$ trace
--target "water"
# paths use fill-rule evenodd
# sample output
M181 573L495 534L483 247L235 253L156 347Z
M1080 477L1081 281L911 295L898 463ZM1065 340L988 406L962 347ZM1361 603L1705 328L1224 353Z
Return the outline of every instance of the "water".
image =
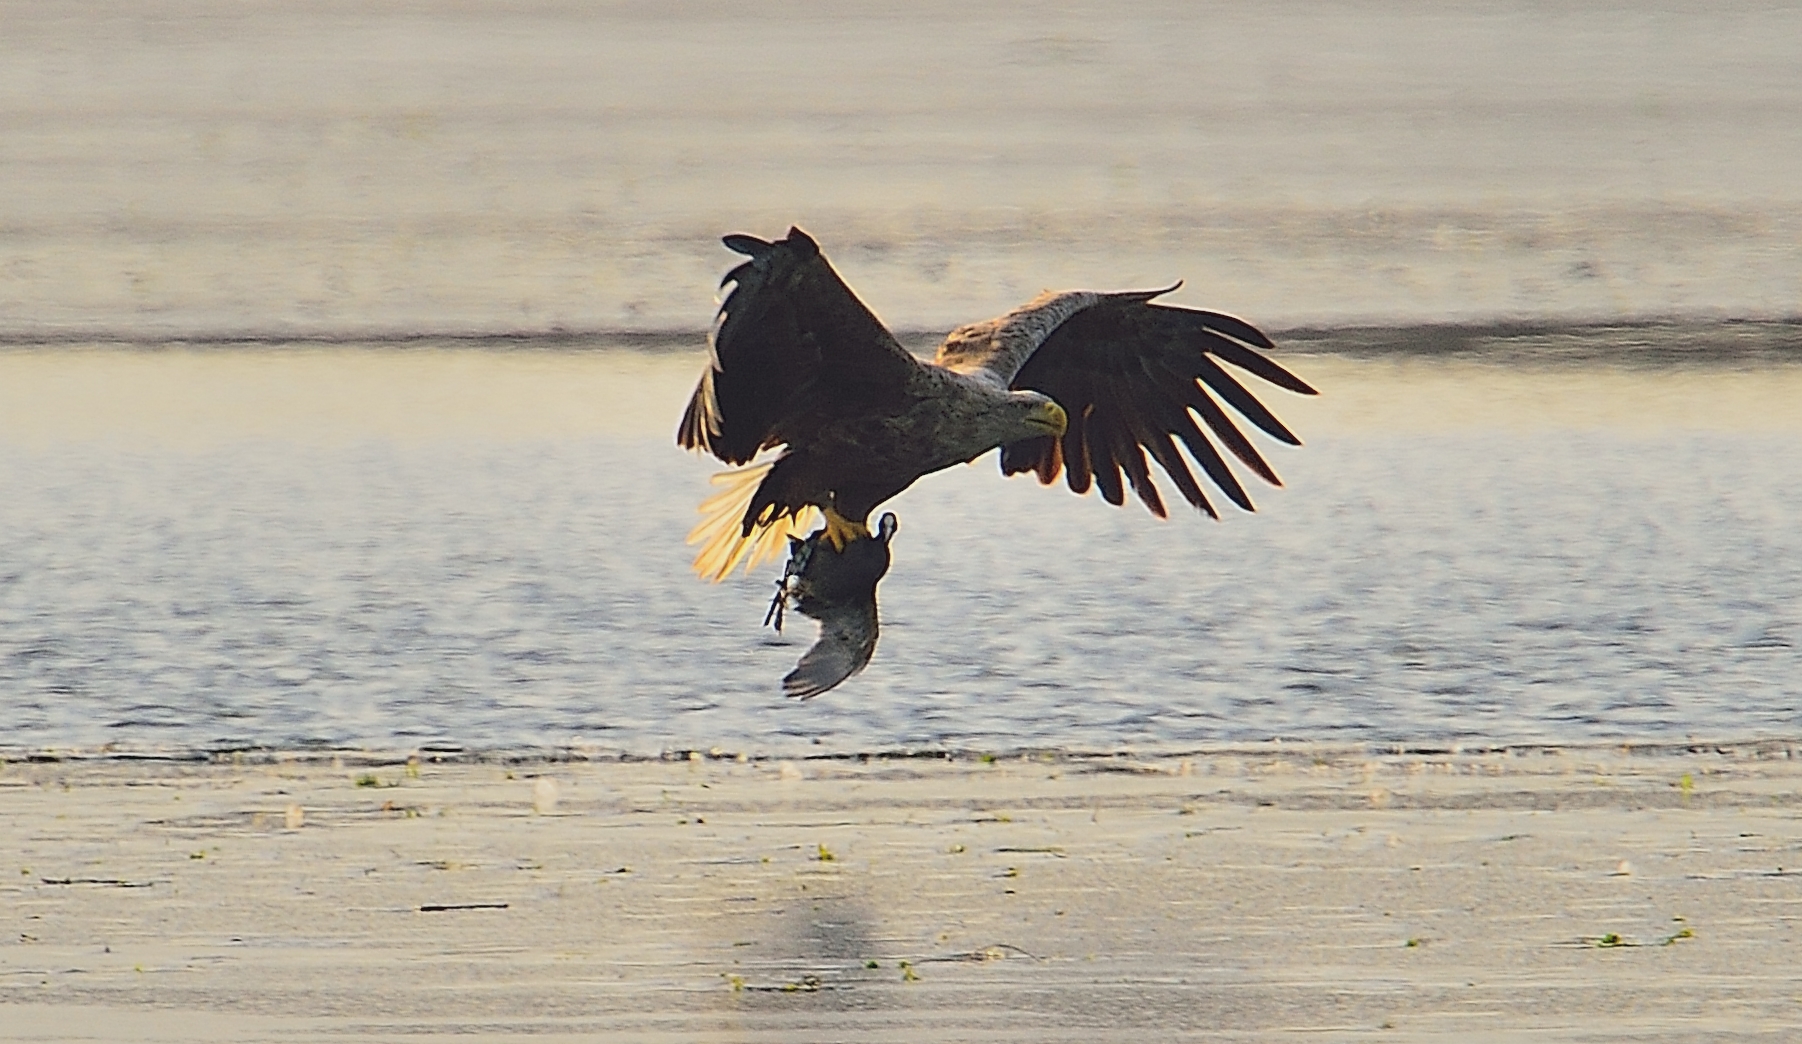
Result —
M759 626L775 570L713 587L691 577L683 541L710 467L674 449L670 431L701 358L690 352L360 348L46 350L4 354L0 466L0 730L9 748L449 747L646 753L718 747L761 754L909 749L1165 749L1274 736L1368 742L1557 742L1796 734L1802 693L1802 418L1787 408L1802 391L1802 368L1515 366L1422 356L1288 358L1329 393L1320 403L1275 392L1278 409L1310 442L1268 452L1289 487L1258 492L1258 515L1166 521L998 475L991 458L929 479L893 503L902 520L895 567L881 590L886 631L869 671L806 705L782 699L776 684L812 636L804 620L778 645Z
M109 3L0 6L0 614L0 746L196 750L241 746L806 750L1167 746L1277 736L1439 742L1797 734L1799 301L1802 288L1802 9L1761 3L1177 3L642 5ZM682 542L708 469L669 445L733 230L777 235L800 222L892 326L919 334L1003 311L1047 287L1145 287L1189 280L1173 300L1240 313L1271 330L1326 397L1277 405L1310 445L1272 453L1290 488L1262 493L1257 517L1163 523L973 468L939 476L906 495L880 650L867 675L804 707L774 695L812 626L776 645L759 636L769 576L709 587L691 580Z

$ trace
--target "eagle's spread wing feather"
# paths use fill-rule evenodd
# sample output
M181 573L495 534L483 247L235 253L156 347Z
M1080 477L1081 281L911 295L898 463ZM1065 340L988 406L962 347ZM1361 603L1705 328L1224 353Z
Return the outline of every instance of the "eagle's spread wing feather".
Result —
M1043 337L1012 376L1011 387L1042 391L1063 406L1071 419L1061 441L1047 436L1004 445L1001 460L1005 474L1033 471L1048 485L1064 470L1071 490L1084 494L1092 483L1110 504L1122 504L1128 483L1153 514L1163 518L1167 512L1147 467L1146 453L1166 472L1189 503L1209 515L1217 514L1176 445L1179 441L1211 481L1236 505L1252 511L1253 504L1206 432L1262 479L1279 486L1281 481L1217 401L1215 395L1265 433L1282 442L1298 446L1299 440L1215 359L1219 359L1287 390L1312 395L1316 390L1254 349L1274 346L1259 330L1231 316L1150 302L1160 292L1096 295L1096 301L1067 316ZM965 365L980 365L982 361L966 352Z
M785 443L831 419L861 413L896 399L920 365L851 291L804 232L791 228L786 238L772 243L747 235L725 236L725 245L751 258L726 274L721 285L735 284L722 301L711 339L711 363L696 388L680 425L677 441L685 448L706 450L729 464L745 464L761 450Z

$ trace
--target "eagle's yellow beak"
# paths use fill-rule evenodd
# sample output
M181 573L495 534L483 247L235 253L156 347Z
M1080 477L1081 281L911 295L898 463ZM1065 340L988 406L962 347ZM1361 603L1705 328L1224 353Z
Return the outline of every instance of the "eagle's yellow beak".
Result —
M1035 409L1026 419L1026 423L1030 426L1043 429L1046 433L1055 437L1061 437L1067 429L1068 419L1066 411L1056 402L1047 402Z

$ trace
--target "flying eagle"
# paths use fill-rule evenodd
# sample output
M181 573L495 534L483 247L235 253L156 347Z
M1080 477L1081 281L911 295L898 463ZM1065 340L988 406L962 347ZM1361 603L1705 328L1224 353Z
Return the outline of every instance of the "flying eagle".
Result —
M1033 472L1048 486L1064 472L1070 489L1082 495L1093 485L1110 504L1122 505L1127 484L1154 515L1166 517L1165 503L1147 465L1148 453L1193 507L1218 518L1179 445L1229 500L1248 512L1253 504L1204 429L1253 473L1275 486L1281 481L1222 407L1221 400L1269 436L1293 446L1300 441L1219 363L1225 362L1287 390L1312 395L1316 390L1255 350L1274 344L1254 326L1227 315L1154 302L1178 287L1130 292L1051 291L998 318L957 328L948 335L931 364L913 357L851 291L805 232L793 227L774 243L744 234L724 237L725 246L750 258L727 273L720 285L735 284L722 301L711 335L711 355L676 435L681 446L710 453L730 465L747 465L765 450L781 450L773 459L713 476L721 490L700 505L703 518L688 540L702 545L694 569L714 582L779 554L824 516L824 536L838 550L871 535L866 523L873 510L923 476L999 448L1003 473Z

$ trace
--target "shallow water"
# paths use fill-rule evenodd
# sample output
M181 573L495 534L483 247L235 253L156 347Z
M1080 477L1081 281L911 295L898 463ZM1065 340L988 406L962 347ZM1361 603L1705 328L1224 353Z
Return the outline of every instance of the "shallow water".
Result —
M759 627L774 571L712 587L692 578L683 540L711 468L673 448L670 430L700 362L694 353L365 348L54 350L0 352L0 735L6 748L213 749L242 746L574 748L599 752L721 748L761 753L919 748L1179 748L1213 741L1286 737L1378 742L1488 742L1794 735L1802 725L1802 535L1801 367L1520 366L1421 356L1285 358L1328 392L1320 401L1268 396L1309 445L1268 453L1288 488L1256 490L1258 514L1166 521L997 475L992 458L928 479L893 503L902 520L894 569L881 588L885 635L868 672L808 704L784 701L775 686L813 633L803 620L778 644Z
M246 745L805 749L1166 745L1276 736L1445 741L1796 733L1802 578L1798 332L1802 277L1802 8L1753 2L1396 4L1360 0L1107 4L689 4L141 3L0 3L0 547L0 745L199 749ZM1261 492L1258 516L1166 522L997 477L991 462L936 477L905 496L882 647L865 677L804 707L774 695L812 625L774 645L759 630L770 575L709 588L688 577L684 534L709 469L669 445L735 229L774 237L794 221L813 231L859 293L898 330L939 330L1009 308L1046 287L1183 287L1171 300L1231 311L1272 330L1326 397L1278 404L1309 446L1272 453L1290 488Z

